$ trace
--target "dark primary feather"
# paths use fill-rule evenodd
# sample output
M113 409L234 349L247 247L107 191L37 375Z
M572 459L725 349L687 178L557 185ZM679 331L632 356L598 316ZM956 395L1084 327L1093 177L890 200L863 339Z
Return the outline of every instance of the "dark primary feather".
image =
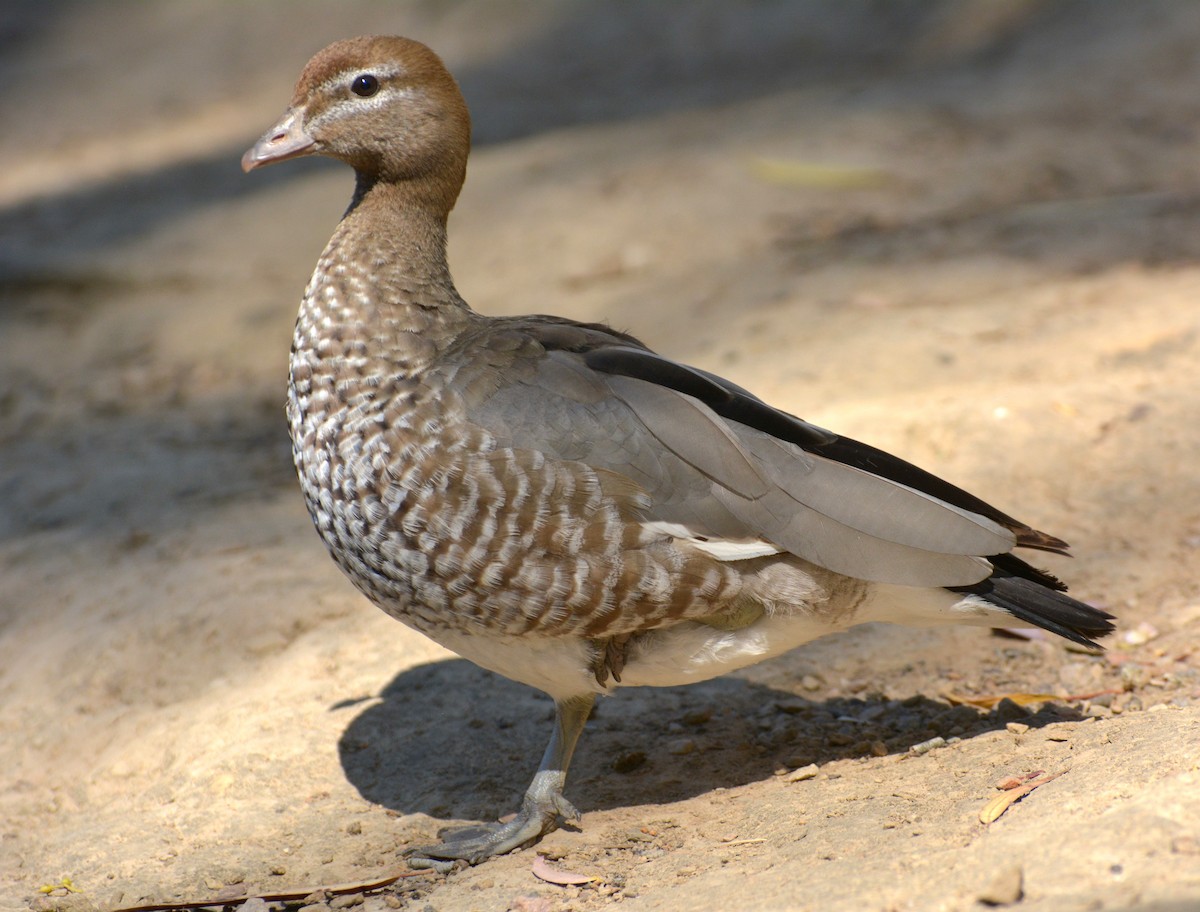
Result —
M701 400L720 416L805 448L832 443L837 439L836 435L768 405L753 395L720 377L678 363L647 350L620 346L610 346L589 351L584 355L585 363L594 370L642 380L672 389Z
M797 445L805 450L914 489L949 504L990 519L1013 532L1020 546L1066 554L1069 546L1064 541L1028 526L974 495L902 459L854 439L838 435L771 406L749 392L723 378L660 356L626 333L618 333L601 324L586 324L587 335L574 339L572 350L582 354L588 366L600 372L634 378L669 388L702 401L720 416ZM542 340L547 348L557 347L553 338Z
M1007 611L1014 617L1085 646L1097 646L1094 640L1114 632L1113 616L1069 597L1062 590L1062 584L1055 580L1056 586L1052 589L1041 581L1045 574L1025 565L1035 576L1015 571L1005 566L997 566L990 577L973 585L958 587L948 587L951 591L973 594Z

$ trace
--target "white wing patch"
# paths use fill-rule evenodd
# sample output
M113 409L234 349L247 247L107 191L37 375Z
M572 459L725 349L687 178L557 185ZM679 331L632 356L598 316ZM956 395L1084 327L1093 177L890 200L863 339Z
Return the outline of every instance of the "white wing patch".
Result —
M734 540L701 536L683 524L660 521L642 523L642 528L647 540L667 536L682 542L721 561L738 561L784 553L783 549L770 542L758 539Z

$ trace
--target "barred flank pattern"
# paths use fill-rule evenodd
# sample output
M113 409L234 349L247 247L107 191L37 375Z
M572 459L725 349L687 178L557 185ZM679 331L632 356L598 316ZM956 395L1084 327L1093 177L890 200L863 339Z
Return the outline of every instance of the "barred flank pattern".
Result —
M551 458L538 450L501 446L493 434L473 424L453 384L486 388L500 384L504 367L528 352L528 344L510 336L465 357L456 343L462 326L477 328L477 320L450 290L416 283L390 284L388 274L345 254L370 242L355 236L351 221L335 234L306 292L293 346L289 408L296 464L313 521L335 560L362 591L387 612L435 638L445 627L475 633L602 637L651 629L681 618L712 615L736 601L743 588L739 572L705 555L676 546L668 536L646 534L641 516L650 505L645 493L626 477L578 461Z

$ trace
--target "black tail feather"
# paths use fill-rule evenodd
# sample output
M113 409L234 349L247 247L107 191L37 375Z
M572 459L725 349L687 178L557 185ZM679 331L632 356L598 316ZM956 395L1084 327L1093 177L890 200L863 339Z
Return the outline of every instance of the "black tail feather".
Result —
M1009 554L989 558L996 567L991 577L971 586L951 587L951 591L973 594L1010 613L1013 617L1085 646L1097 646L1096 639L1114 632L1113 616L1076 600L1065 594L1065 584L1048 574Z

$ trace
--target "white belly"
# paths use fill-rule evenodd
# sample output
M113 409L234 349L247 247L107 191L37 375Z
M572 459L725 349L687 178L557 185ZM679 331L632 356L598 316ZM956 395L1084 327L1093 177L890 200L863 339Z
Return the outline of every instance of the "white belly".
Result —
M620 683L610 680L605 687L597 682L592 667L592 651L588 642L573 638L555 638L540 636L501 638L450 631L439 632L438 643L482 667L544 691L557 700L590 692L606 693L618 686L674 686L706 680L781 654L811 640L843 628L823 619L793 615L762 618L741 630L720 630L694 621L643 634L630 641Z

